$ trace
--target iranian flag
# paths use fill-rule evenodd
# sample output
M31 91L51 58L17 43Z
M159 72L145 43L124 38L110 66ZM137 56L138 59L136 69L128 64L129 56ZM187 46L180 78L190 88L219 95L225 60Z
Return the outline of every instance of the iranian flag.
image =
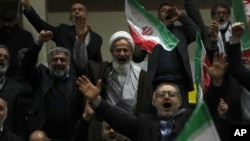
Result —
M250 0L232 0L232 4L234 21L237 22L243 22L245 25L245 32L241 37L242 51L246 51L247 49L249 52L250 46L250 33L249 29L250 23Z
M210 84L210 77L209 75L203 67L203 65L201 64L205 63L209 68L211 65L208 56L206 55L206 51L200 35L198 31L196 34L196 40L195 57L195 82L197 90L196 101L196 103L200 103L198 102L203 99L204 95L204 94L206 91L206 90Z
M135 0L125 0L125 11L129 27L130 33L136 45L143 48L149 52L151 52L154 47L158 44L162 44L160 45L166 50L171 51L177 45L179 41L173 34L168 31L166 27L158 18L151 14L141 5Z
M208 109L204 101L200 101L200 102L196 107L193 113L185 125L184 128L177 138L176 141L220 141L220 139L217 131L215 126Z

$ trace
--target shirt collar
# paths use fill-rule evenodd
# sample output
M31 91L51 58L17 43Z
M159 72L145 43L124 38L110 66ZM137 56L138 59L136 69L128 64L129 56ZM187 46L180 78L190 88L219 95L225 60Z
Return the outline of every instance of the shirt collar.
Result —
M4 83L5 81L5 76L3 76L0 80L0 84Z
M0 137L2 135L3 131L3 124L0 128Z

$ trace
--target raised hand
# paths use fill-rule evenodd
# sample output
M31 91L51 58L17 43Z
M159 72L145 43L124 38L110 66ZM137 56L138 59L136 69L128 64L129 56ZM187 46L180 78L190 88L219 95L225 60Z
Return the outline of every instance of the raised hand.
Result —
M204 63L203 62L203 66L208 74L209 74L212 79L212 84L216 86L220 86L222 84L223 78L224 75L228 65L227 60L227 55L223 53L221 53L215 52L213 57L213 61L211 67L209 67Z
M25 4L29 3L29 0L20 0L20 3L25 5Z
M174 21L173 22L179 19L180 14L181 14L177 7L175 6L174 6L168 11L168 15L171 17L170 21Z
M209 33L211 41L217 41L218 40L219 26L218 22L214 21L212 21L209 26Z
M43 44L43 43L48 41L52 39L53 35L54 34L50 31L42 30L39 35L37 43L38 41L39 44Z
M85 110L83 116L84 119L89 121L93 116L95 113L94 111L89 104L89 103L88 99L85 106Z
M31 8L31 4L30 6L29 0L20 0L20 2L24 7L25 9L30 10Z
M86 37L89 31L90 27L90 25L88 24L86 24L86 17L84 16L76 16L74 20L75 27L77 38L78 36L78 40L80 43L84 43Z
M241 36L245 31L245 27L244 23L240 22L237 22L233 24L232 27L232 33L233 37L238 38L242 37Z
M92 105L97 106L96 103L97 105L100 101L100 99L98 99L99 94L101 90L101 80L98 80L97 84L98 85L94 86L87 77L83 75L84 76L78 77L77 82L77 86L78 84L79 89L89 101L89 103L94 104Z
M217 110L219 117L225 119L227 118L227 113L229 108L228 105L224 100L225 99L220 99L220 100Z

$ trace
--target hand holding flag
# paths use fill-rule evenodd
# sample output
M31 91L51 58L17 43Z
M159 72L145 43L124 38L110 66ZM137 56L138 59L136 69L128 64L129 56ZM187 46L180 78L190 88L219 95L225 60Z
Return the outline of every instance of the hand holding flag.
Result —
M130 31L130 33L136 45L141 47L148 51L149 52L151 52L154 47L158 44L161 44L165 50L171 51L177 45L179 41L173 34L169 32L164 24L157 18L144 9L145 8L141 5L135 0L126 0L125 3L125 11Z

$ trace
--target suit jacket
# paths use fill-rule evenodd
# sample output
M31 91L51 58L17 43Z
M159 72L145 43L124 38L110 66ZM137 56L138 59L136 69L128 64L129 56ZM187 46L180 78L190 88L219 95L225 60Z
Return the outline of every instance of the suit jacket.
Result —
M135 141L160 141L161 134L160 133L160 120L158 117L148 114L140 114L136 117L125 113L116 108L116 107L112 106L103 100L102 99L100 105L96 108L94 109L96 113L109 123L114 130L126 136L132 140ZM192 110L187 110L179 114L174 119L173 131L172 136L176 137L181 131L192 113Z
M71 74L78 76L82 74L78 69L77 65L75 65L73 57L73 47L76 40L76 35L75 26L65 25L67 24L61 24L58 26L53 26L47 23L39 17L39 16L33 8L30 11L24 10L24 14L37 31L39 32L42 30L50 30L52 31L54 35L52 39L56 44L56 46L64 47L70 50L71 54L72 54L71 58L70 73ZM89 33L90 35L90 41L87 47L86 46L87 50L88 59L97 62L102 62L101 46L102 44L102 37L95 32L90 29Z
M4 44L5 45L9 48L10 56L10 63L9 68L7 72L7 75L12 78L20 75L21 71L20 65L18 64L18 60L19 61L17 57L18 53L19 50L23 48L28 48L34 41L34 40L31 33L17 26L9 33L7 33L0 29L0 44Z
M7 126L6 128L5 124L3 127L3 131L0 136L0 140L3 141L25 141L23 139L9 130Z
M196 33L199 29L197 25L189 18L186 15L182 14L179 19L182 24L181 26L176 26L168 30L175 35L179 40L179 42L176 47L177 51L180 57L180 61L178 60L179 65L184 67L183 73L184 72L183 76L187 77L182 79L187 81L187 84L183 85L187 87L185 88L190 91L193 90L193 83L189 57L188 52L188 47L191 42L195 41ZM166 55L164 55L165 50L160 46L162 45L157 45L149 56L148 61L148 72L152 81L155 77L157 72L162 71L157 68L160 66L165 64L159 64L159 60L164 58L166 61L166 63L170 63L172 62L167 62L168 59Z
M199 27L201 31L200 32L201 37L203 42L205 46L206 47L210 47L210 39L208 35L208 28L204 23L203 18L201 14L199 9L199 5L198 0L184 0L184 5L186 10L187 16L191 18Z
M88 137L90 122L85 120L81 117L80 117L76 124L74 131L73 139L71 140L76 141L88 141Z
M243 93L243 88L231 75L227 74L226 74L223 79L223 83L220 87L216 87L211 84L208 88L205 94L204 99L206 102L209 110L212 116L217 129L221 139L224 141L228 141L230 136L230 128L229 128L231 124L241 125L243 122L242 118L243 116L242 110L241 105L242 107L241 101ZM228 105L229 108L227 114L227 118L225 119L220 118L217 111L219 103L219 102L222 97Z
M145 111L146 112L150 112L155 110L149 106L148 106L151 102L153 91L152 84L150 83L148 75L146 71L142 70L141 71L138 80L137 99L137 101L135 109L135 115L136 115ZM98 79L102 79L102 82L101 95L103 99L106 99L106 96L107 92L106 92L108 84L108 79L110 75L111 71L113 71L112 62L105 62L97 63L93 61L89 60L91 61L88 61L88 65L85 73L92 82L95 85ZM100 130L95 124L96 124L96 120L100 120L100 118L103 118L97 115L91 122L89 132L89 140L99 140L99 138L95 136L100 133L99 129Z
M30 133L35 130L37 129L41 129L43 126L45 122L46 118L46 109L45 98L46 96L54 85L53 86L55 80L52 78L48 69L48 68L43 65L38 65L40 66L36 67L37 57L41 49L42 48L38 46L34 44L34 45L29 48L24 58L22 63L22 67L24 74L31 85L33 89L34 96L32 108L29 112L28 125L28 133ZM67 87L63 91L65 95L65 107L66 118L65 116L67 123L65 123L65 124L67 128L67 134L68 140L70 140L72 136L75 124L81 115L83 111L83 96L79 91L77 86L76 85L76 80L75 76L71 75L68 75L70 76L66 79Z
M227 53L228 57L227 57L229 65L228 69L230 74L243 86L249 91L250 91L250 82L249 84L250 76L250 71L245 68L244 67L241 63L241 44L239 43L237 44L233 44L231 45L227 44Z
M15 133L22 137L25 137L26 133L26 128L25 112L25 108L27 103L23 103L23 99L28 96L26 95L28 94L21 85L16 82L12 80L6 76L5 79L5 83L3 87L0 91L0 97L4 99L8 104L8 114L7 118L5 122L9 129L10 130Z
M223 77L223 82L222 86L218 87L216 87L211 84L208 88L205 94L204 99L206 102L211 113L212 116L213 114L213 117L217 117L218 116L217 112L217 108L221 97L222 98L223 98L228 105L229 107L228 115L230 118L230 123L239 124L240 124L242 120L241 104L241 96L243 91L243 87L231 76L229 74L225 74L224 79Z
M57 46L68 48L71 52L73 55L73 46L76 40L76 36L75 27L64 24L60 24L59 26L53 26L47 23L41 19L34 9L29 10L31 11L24 10L24 13L27 18L32 25L33 25L35 29L39 32L42 30L50 30L52 31L54 35L52 40L56 43ZM88 59L98 62L101 62L102 60L101 49L102 41L102 37L96 33L91 30L90 31L90 42L88 46L87 45Z

